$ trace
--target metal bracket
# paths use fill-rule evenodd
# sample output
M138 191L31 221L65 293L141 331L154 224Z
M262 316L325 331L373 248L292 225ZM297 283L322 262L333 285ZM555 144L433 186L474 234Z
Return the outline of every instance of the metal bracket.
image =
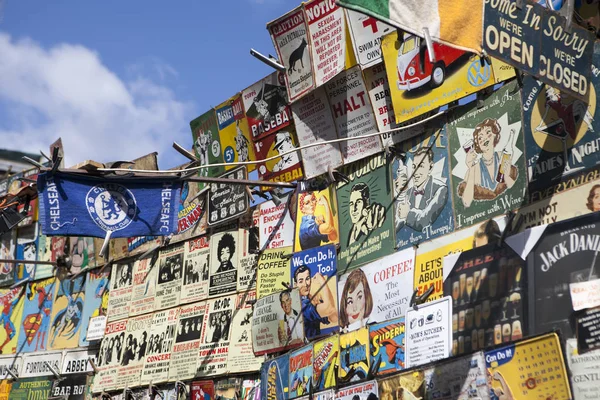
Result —
M284 72L286 70L285 66L280 63L276 59L269 57L266 56L251 48L250 50L250 54L267 65L279 71Z
M420 296L418 296L418 289L415 289L412 296L411 297L409 305L416 310L418 310L418 305L424 303L433 292L434 290L434 285L432 285Z

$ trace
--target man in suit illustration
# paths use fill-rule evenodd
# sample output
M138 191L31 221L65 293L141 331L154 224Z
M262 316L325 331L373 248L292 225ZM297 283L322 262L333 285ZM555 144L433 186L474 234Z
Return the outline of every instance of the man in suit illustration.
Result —
M397 199L396 212L396 232L406 226L422 233L424 228L433 224L442 212L448 198L448 189L445 183L436 180L432 175L434 163L433 149L429 148L421 148L415 152L413 159L413 186L401 192ZM399 191L406 186L406 175L399 172L396 184ZM400 168L405 167L401 165Z

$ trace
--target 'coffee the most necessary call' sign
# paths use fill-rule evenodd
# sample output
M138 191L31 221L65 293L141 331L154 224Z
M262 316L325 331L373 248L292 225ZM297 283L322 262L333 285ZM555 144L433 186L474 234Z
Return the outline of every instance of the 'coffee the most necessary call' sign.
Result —
M490 54L538 78L549 85L559 88L578 98L586 98L590 87L591 60L593 49L593 35L585 29L573 26L571 33L565 31L566 19L531 0L526 0L521 9L518 8L516 2L508 0L485 0L484 13L484 49Z

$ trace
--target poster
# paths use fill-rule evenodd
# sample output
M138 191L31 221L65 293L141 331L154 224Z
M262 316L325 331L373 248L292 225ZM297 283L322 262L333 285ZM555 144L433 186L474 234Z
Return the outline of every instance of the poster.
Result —
M339 389L336 393L336 400L375 400L379 399L378 382L374 380L347 387L348 388Z
M599 248L600 230L600 216L596 213L589 215L575 218L548 226L528 258L528 268L529 284L528 293L533 302L530 306L532 314L529 318L531 334L543 333L555 329L560 329L565 338L575 338L575 328L573 316L573 307L570 295L569 284L600 278L600 273L594 265Z
M336 370L340 363L340 344L338 335L333 335L313 343L313 388L317 391L335 387L337 383Z
M245 112L253 141L260 139L288 126L291 120L291 113L287 97L287 93L285 85L285 72L276 71L242 91L242 95Z
M339 278L338 289L340 328L344 331L352 331L371 323L384 321L404 316L413 292L414 261L415 253L414 249L410 248L392 254L343 275Z
M170 242L172 244L197 236L205 234L207 227L207 216L203 207L203 202L200 196L200 184L193 182L183 181L180 193L180 202L178 208L178 234L173 237Z
M218 125L220 139L223 155L224 163L243 162L255 160L254 150L250 140L250 135L248 123L244 113L241 94L237 94L219 105L215 109ZM253 166L249 166L248 172L253 171Z
M70 274L76 274L83 270L90 268L94 268L96 264L94 248L94 239L91 237L70 237L69 240L70 253L72 265L70 269Z
M288 195L281 198L281 202L278 206L271 200L263 202L259 206L259 217L258 222L260 243L258 248L267 248L269 249L293 246L294 240L294 223L287 209L286 205L288 201Z
M52 261L52 238L41 233L41 226L38 225L37 229L38 235L37 252L37 261ZM54 272L54 265L43 265L39 264L35 266L35 270L34 279L44 279L48 278L52 276ZM0 266L2 265L0 262ZM0 246L1 249L1 243Z
M50 328L51 312L53 304L54 291L56 283L54 278L49 278L44 280L32 282L26 285L25 299L23 311L23 317L20 329L17 348L17 352L30 352L47 349L47 345Z
M130 309L129 316L135 316L148 313L154 311L155 303L156 286L158 271L158 262L152 263L152 255L141 259L136 259L133 265L133 284Z
M383 36L395 30L393 27L372 17L350 9L345 10L349 28L352 38L352 42L357 59L360 64L364 69L382 61L382 56L381 43Z
M333 186L329 186L323 189L314 188L310 186L308 182L299 182L299 192L297 200L294 251L296 252L330 244L336 244L340 242L339 233L339 210Z
M98 371L95 375L93 383L93 393L117 389L117 381L121 364L123 359L127 326L127 320L121 320L107 323L105 333L100 346L97 357L97 365ZM132 344L130 338L128 344Z
M259 218L259 208L255 207L251 213L246 214L246 218L242 218L239 222L239 230L238 235L240 247L237 287L237 292L240 293L256 288L256 275L258 259L259 245Z
M212 234L210 240L210 256L209 261L210 265L209 286L209 297L226 294L235 293L237 285L238 267L239 262L238 229Z
M156 384L168 381L173 346L180 308L172 308L172 309L155 312L152 318L145 354L143 358L143 368L140 381L140 385Z
M21 378L48 376L53 376L52 368L57 372L59 372L62 366L63 352L33 352L35 353L30 353L23 356L23 362Z
M17 231L16 259L25 260L37 260L38 252L38 239L37 224L33 224L25 227L18 228ZM16 266L16 280L19 281L29 278L34 278L37 264L28 264L18 263Z
M180 307L175 339L171 354L171 361L169 369L169 381L183 380L182 381L191 379L195 377L201 341L201 336L206 310L206 302L200 302Z
M289 379L289 398L291 399L308 394L310 392L313 376L313 349L312 344L291 352L289 356L289 370L290 374Z
M191 384L191 399L204 400L214 400L215 392L214 381L210 380L206 380L204 381L193 381Z
M0 305L2 305L1 317L2 321L0 327L0 354L13 354L17 352L17 344L22 327L21 322L23 318L23 313L25 301L25 294L26 290L23 286L12 289L0 289Z
M503 394L509 398L542 398L571 399L572 397L565 365L558 336L556 333L551 333L485 352L486 367L490 382L491 390L496 397ZM528 362L524 359L534 360L538 362Z
M341 138L358 138L340 143L341 152L345 165L382 151L381 139L377 136L362 138L361 137L378 131L373 111L364 81L359 66L355 66L341 73L325 85L338 135Z
M125 318L129 315L133 290L133 261L124 262L122 261L112 265L110 293L108 301L108 314L107 319L109 322Z
M425 399L430 400L436 399L445 400L465 400L475 398L486 400L490 399L489 389L487 385L487 372L483 352L476 352L474 354L442 363L438 363L433 366L426 369L424 377L426 390Z
M405 318L401 317L387 321L369 325L370 359L370 364L372 365L376 375L381 376L390 373L398 372L406 367L405 360Z
M211 109L190 122L190 126L192 133L193 147L196 155L201 165L218 164L223 164L223 156L215 111ZM204 177L216 177L224 171L223 166L214 166L205 168L199 170L199 176ZM202 187L202 183L197 184Z
M180 293L180 303L185 304L199 301L208 297L209 271L209 240L207 235L186 241L184 247L184 261L183 282Z
M134 317L128 319L125 334L125 338L122 344L122 349L121 366L118 370L118 375L116 383L119 388L140 386L141 376L144 365L145 356L148 351L149 345L149 339L153 318L152 313L140 316Z
M3 259L15 260L16 242L16 230L13 230L0 236L0 257ZM0 286L10 286L14 281L15 276L14 271L14 263L0 263Z
M271 294L257 300L254 306L252 318L252 338L253 350L256 355L272 353L298 347L304 344L304 324L300 299L298 290L294 289Z
M396 243L396 247L400 249L451 233L454 229L454 216L452 202L447 145L447 134L445 128L437 126L428 128L425 134L404 142L400 146L405 155L404 161L399 157L395 157L391 165L394 193L394 200Z
M383 400L396 400L411 399L415 398L420 399L424 398L424 373L420 370L415 370L412 372L403 373L378 380L380 398Z
M523 136L518 87L516 81L507 84L485 99L483 107L479 109L474 101L456 111L456 117L447 124L447 134L449 138L449 151L451 155L452 181L452 190L456 220L456 228L462 228L522 206L527 178L525 172L523 149Z
M393 106L397 123L405 122L425 113L436 109L494 84L495 80L491 65L482 61L480 57L437 42L433 42L433 48L435 55L435 64L431 63L428 51L421 52L421 44L424 39L406 32L399 41L398 31L392 31L382 39L381 47L386 68Z
M161 249L158 257L157 264L153 267L158 269L158 276L156 280L156 290L154 306L154 310L159 310L173 307L179 305L179 298L181 290L182 280L182 274L184 273L183 264L184 259L185 243L178 243L178 244Z
M57 380L53 381L50 393L50 397L55 397L66 396L63 398L70 400L85 400L85 395L87 380L87 375L83 374L77 374L75 375L70 375L61 380Z
M298 140L298 144L303 147L314 143L334 140L338 138L332 112L327 97L325 88L321 87L312 91L291 105ZM306 178L312 178L327 172L329 166L336 168L343 164L339 143L326 143L304 148L300 151Z
M238 218L248 210L249 204L248 196L244 185L219 183L211 183L207 197L207 202L208 226L214 226ZM230 180L242 180L247 179L247 175L245 166L228 171L219 177Z
M261 253L258 260L257 273L257 298L260 299L270 294L279 292L290 284L290 258L292 254L292 248L290 247L275 249L268 249Z
M49 329L48 346L49 349L61 349L78 347L82 323L82 316L85 299L85 274L73 279L66 278L62 279L57 278L54 286L54 301L50 317L51 324Z
M303 175L300 151L294 151L298 146L298 141L296 137L294 126L290 125L274 134L266 137L255 143L255 152L259 160L269 160L258 164L259 179L273 181L282 181L289 182L299 180ZM273 157L277 158L271 159Z
M337 253L334 245L327 245L296 253L292 256L290 280L293 287L298 288L302 305L302 311L304 318L304 331L308 340L317 337L327 335L338 330L337 281Z
M399 125L395 123L395 118L392 100L387 76L384 63L382 62L362 71L363 73L366 86L374 111L378 129L381 132L397 128ZM381 135L385 146L386 141L393 136L391 135ZM405 137L405 132L402 132L401 136Z
M21 400L42 399L46 399L51 396L52 383L53 382L46 378L24 378L13 382L9 396L10 400Z
M346 383L365 380L368 376L370 366L369 331L369 327L364 327L357 330L339 335L340 350L340 354L338 374L338 378Z
M277 52L278 59L282 65L286 67L285 80L289 101L293 102L297 100L305 94L316 87L313 73L311 51L308 49L310 41L307 25L302 7L299 6L285 15L274 21L267 24L274 46Z
M262 365L260 373L260 390L261 394L260 398L266 400L287 400L289 395L289 353L267 361Z
M236 296L226 296L207 301L206 312L202 334L202 342L199 349L199 353L197 371L196 376L205 376L218 375L227 372L228 363L227 362L230 349L232 320L234 311L236 306Z
M600 399L600 387L598 384L599 377L597 373L600 362L600 351L596 351L584 354L580 354L577 350L577 342L573 339L566 340L566 347L565 351L567 362L571 376L571 385L574 400L596 399Z
M598 147L595 132L600 126L595 120L597 116L597 94L600 90L600 79L592 73L589 85L589 95L585 100L570 96L565 92L530 77L525 78L522 95L524 130L528 133L525 138L529 186L530 190L540 190L582 171L595 166L600 159L600 153L593 150ZM592 68L600 68L600 48L596 47Z
M452 309L453 355L465 354L484 348L521 339L528 334L527 297L526 289L528 277L525 262L507 246L498 247L496 242L465 252L461 254L444 282L444 296L452 296Z
M79 346L86 347L91 343L87 337L88 329L91 324L91 320L100 317L106 318L107 314L110 285L109 278L110 272L107 270L102 271L98 269L88 271L85 283L85 299L84 306L81 318L81 332L79 338Z
M575 313L575 327L577 340L578 350L581 354L600 349L600 307L595 307L582 310Z
M318 0L304 4L311 44L310 48L311 52L316 86L322 85L344 70L345 66L346 34L346 28L344 10L332 1L328 0Z
M259 371L261 364L264 360L264 357L255 357L252 344L252 331L251 327L252 321L253 305L256 300L256 291L248 291L237 295L236 304L231 323L232 328L230 333L231 337L227 362L228 368L228 373L242 373L255 371Z
M405 353L405 359L406 367L410 368L447 358L451 355L452 351L452 302L449 296L419 306L418 309L410 308L406 311L406 327L405 336L406 340Z

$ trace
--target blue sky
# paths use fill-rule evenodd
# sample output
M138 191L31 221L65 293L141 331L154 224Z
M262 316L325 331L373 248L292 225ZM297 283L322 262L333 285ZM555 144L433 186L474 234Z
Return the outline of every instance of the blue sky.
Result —
M99 161L134 158L152 151L159 151L159 168L169 168L186 161L170 148L173 141L191 148L189 121L270 73L271 69L248 54L251 46L264 54L275 53L265 24L294 8L299 2L286 0L172 1L111 0L99 1L64 0L60 1L0 0L0 147L35 152L46 149L56 137L62 136L68 165L92 158Z

